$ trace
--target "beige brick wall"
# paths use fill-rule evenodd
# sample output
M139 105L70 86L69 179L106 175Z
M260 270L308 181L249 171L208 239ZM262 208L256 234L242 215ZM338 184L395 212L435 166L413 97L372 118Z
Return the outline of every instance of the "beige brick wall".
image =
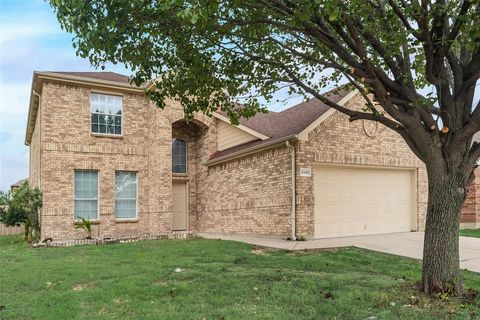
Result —
M289 234L290 227L291 201L290 182L291 184L290 157L289 150L285 147L276 148L221 164L215 165L201 172L199 176L199 185L198 220L198 230L205 232L246 233L265 234Z
M41 129L40 122L42 112L41 108L38 112L36 120L35 129L33 132L30 144L29 164L29 182L30 186L35 187L41 188L40 181L41 173L40 169L41 163L41 156L40 133Z

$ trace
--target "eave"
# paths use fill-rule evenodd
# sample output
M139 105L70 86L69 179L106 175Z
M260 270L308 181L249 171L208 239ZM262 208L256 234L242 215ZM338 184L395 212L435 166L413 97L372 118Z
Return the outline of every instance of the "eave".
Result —
M298 139L298 135L290 135L285 137L284 137L265 142L260 144L234 152L209 160L204 163L206 166L210 166L233 160L239 158L247 156L256 153L277 147L284 144L287 141L294 141Z

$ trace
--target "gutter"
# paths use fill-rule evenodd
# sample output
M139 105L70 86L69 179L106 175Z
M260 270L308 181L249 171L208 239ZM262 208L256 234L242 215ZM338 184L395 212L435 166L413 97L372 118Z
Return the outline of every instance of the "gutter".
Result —
M205 162L204 165L209 166L232 160L237 158L242 157L268 149L281 145L283 145L286 141L293 140L297 140L298 136L294 134L288 136L276 139L257 145L228 154Z
M286 145L291 151L291 240L295 241L297 239L296 236L296 150L295 146L291 144L289 140L286 141Z
M35 72L38 78L50 80L54 80L64 82L77 84L81 84L89 86L95 85L108 88L117 89L122 89L128 91L139 93L144 93L144 88L133 85L127 83L123 83L119 82L85 77L73 75L61 74L53 72Z
M41 171L41 166L42 160L41 162L42 154L42 144L41 127L42 121L41 98L41 94L39 94L34 90L36 89L32 89L32 94L38 97L38 105L37 114L39 114L39 118L40 128L38 128L39 132L39 157L40 155L39 164L39 184L41 190L41 175L42 169Z

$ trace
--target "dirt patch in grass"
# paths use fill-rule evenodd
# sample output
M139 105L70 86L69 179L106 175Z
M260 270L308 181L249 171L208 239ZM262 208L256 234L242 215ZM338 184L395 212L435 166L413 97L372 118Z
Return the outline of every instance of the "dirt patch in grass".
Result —
M72 286L72 290L75 291L81 291L94 288L96 287L96 282L86 282L84 283L77 283Z
M323 252L333 252L331 253L339 252L339 251L347 249L348 248L317 248L313 249L307 249L291 251L287 254L291 256L300 255L311 254Z
M157 286L162 286L162 287L170 285L170 281L169 281L165 279L160 279L156 280L156 281L152 283Z

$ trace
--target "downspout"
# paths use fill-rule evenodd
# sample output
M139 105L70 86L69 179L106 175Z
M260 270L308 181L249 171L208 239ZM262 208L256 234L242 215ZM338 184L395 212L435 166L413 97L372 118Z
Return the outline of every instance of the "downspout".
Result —
M32 89L32 93L38 98L38 109L37 113L39 118L39 128L37 128L39 131L39 147L38 145L39 151L39 170L38 174L39 176L38 186L41 191L42 189L42 172L41 168L42 160L42 147L41 149L42 141L42 137L41 135L42 131L41 126L42 128L42 120L41 99L41 95L36 92L35 89ZM41 229L41 212L42 208L40 208L38 214L38 219L40 227ZM29 184L32 185L30 179L31 179L30 175L30 171L29 174ZM31 167L31 162L28 166ZM31 156L29 160L30 161L31 161ZM30 153L31 155L31 151L30 149Z
M291 150L291 240L295 241L296 239L296 150L295 146L290 143L291 142L287 140L286 142L286 146Z

